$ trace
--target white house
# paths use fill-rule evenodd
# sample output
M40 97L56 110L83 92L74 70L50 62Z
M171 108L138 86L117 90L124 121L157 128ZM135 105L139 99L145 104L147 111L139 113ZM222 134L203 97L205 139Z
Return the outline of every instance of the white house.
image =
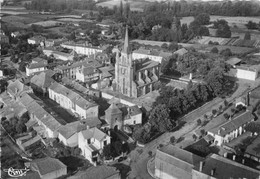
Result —
M260 66L259 65L257 66L247 67L241 66L237 66L237 72L236 74L237 78L249 80L255 81L258 76L259 68Z
M42 36L35 36L27 39L28 44L37 45L39 45L44 46L44 45L46 38Z
M88 56L93 55L99 52L103 52L103 49L86 44L78 44L70 42L66 42L68 43L63 43L62 42L61 47L74 50L77 54L86 55Z
M100 79L101 74L100 70L91 66L86 66L88 67L83 66L77 70L76 73L76 80L78 80L82 82L87 82L94 81Z
M40 58L36 58L32 59L32 62L27 66L26 67L26 75L29 76L37 72L39 72L47 70L47 60Z
M250 111L247 111L232 119L219 126L208 131L208 134L214 137L215 139L214 141L216 145L221 146L225 143L229 143L232 140L236 138L240 135L245 132L245 131L244 127L250 122L254 120L254 117Z
M72 112L76 114L80 117L85 119L90 117L94 117L98 116L98 105L94 102L86 99L81 96L77 93L56 82L54 82L49 88L48 90L49 94L49 98L55 101L59 104L64 108L71 110Z
M0 68L0 78L4 77L3 72L2 68L1 70Z
M111 143L111 141L110 136L106 134L97 128L95 127L93 128L84 130L84 131L79 132L78 137L78 146L81 150L82 151L82 155L92 163L95 163L97 160L99 155L104 147L105 146Z
M151 50L142 48L139 49L134 51L133 50L132 57L134 60L139 59L143 59L148 58L153 61L161 63L164 58L167 58L171 56L172 54L172 53L155 50Z
M140 109L136 104L135 106L131 106L127 107L127 115L125 117L124 121L124 125L131 125L142 124L142 113Z

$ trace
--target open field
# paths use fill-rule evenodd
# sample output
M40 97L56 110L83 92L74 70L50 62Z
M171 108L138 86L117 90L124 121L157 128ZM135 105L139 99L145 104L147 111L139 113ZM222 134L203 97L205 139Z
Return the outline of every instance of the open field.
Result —
M249 20L250 21L254 22L259 23L260 19L260 17L246 17L238 16L234 17L226 16L210 16L210 21L216 21L218 19L223 19L227 21L232 28L235 24L238 27L245 27L245 24L247 24ZM181 19L181 23L183 23L190 24L194 19L194 17L192 16L187 16L189 17L184 17Z
M149 2L141 1L140 2L136 1L130 1L130 7L131 11L140 11L142 12L146 4L150 3ZM107 7L112 9L115 6L119 6L121 1L120 1L118 0L116 1L112 0L110 1L102 2L97 4L97 6ZM126 2L124 1L122 1L123 3L124 6Z

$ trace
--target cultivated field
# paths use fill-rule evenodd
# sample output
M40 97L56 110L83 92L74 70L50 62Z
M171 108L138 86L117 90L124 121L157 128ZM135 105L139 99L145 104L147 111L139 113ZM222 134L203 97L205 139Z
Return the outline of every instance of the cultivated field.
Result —
M130 1L130 7L131 11L143 11L144 8L146 4L150 3L149 2L139 1L141 2L135 1ZM119 6L121 1L119 0L113 0L109 1L103 2L97 4L98 6L107 7L112 9L115 6ZM123 5L127 2L123 1L122 0L123 4Z

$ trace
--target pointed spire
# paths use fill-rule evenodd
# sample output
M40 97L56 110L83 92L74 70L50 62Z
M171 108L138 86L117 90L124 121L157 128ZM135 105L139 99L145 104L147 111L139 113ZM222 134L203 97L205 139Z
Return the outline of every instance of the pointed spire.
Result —
M129 49L129 44L128 31L128 27L126 24L126 28L125 39L124 45L123 52L129 54L130 50Z

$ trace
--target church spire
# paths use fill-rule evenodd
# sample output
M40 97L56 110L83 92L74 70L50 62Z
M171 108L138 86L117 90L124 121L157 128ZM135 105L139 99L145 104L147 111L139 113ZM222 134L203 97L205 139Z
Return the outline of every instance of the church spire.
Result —
M127 54L129 54L130 50L129 47L129 43L128 30L128 26L126 26L125 40L124 45L123 52Z

